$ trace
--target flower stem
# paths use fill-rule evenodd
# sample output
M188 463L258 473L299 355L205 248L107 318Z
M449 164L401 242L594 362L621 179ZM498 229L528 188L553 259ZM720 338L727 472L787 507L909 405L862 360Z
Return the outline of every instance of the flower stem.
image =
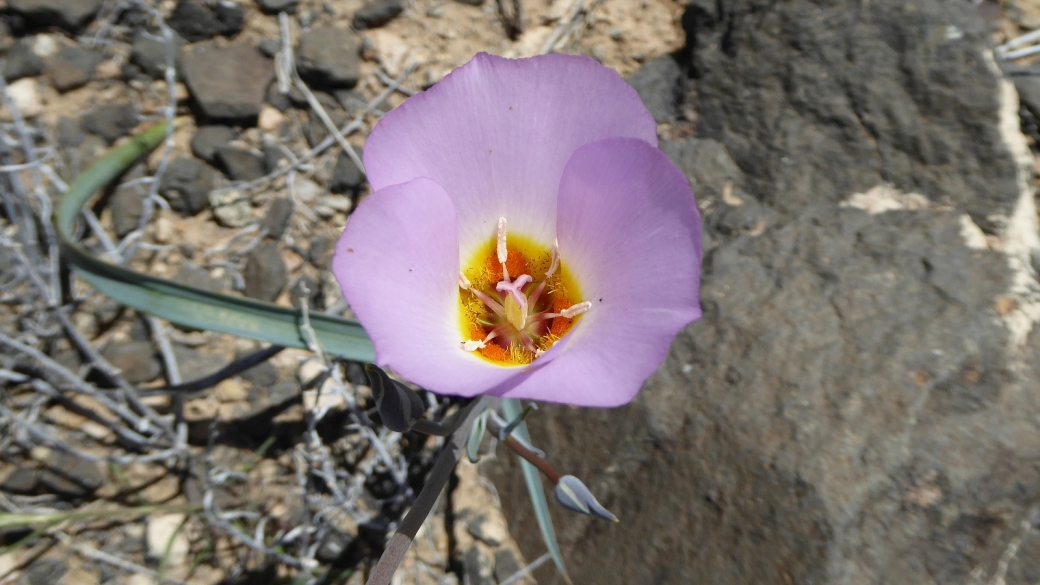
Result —
M540 471L556 486L562 476L547 460L535 453L511 436L508 436L501 442L507 447L513 451L518 455L532 464ZM488 422L488 429L493 435L498 436L503 429L495 417L489 417Z
M388 585L420 528L432 509L439 495L447 483L456 464L462 453L467 437L469 428L478 414L489 406L490 398L483 396L462 407L465 412L463 422L445 444L423 488L387 546L365 585Z

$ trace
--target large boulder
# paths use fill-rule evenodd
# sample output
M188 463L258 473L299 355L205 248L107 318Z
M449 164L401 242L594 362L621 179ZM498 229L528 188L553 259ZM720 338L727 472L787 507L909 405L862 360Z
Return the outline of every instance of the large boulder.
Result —
M632 405L616 410L579 410L548 405L529 418L534 441L560 470L580 477L621 520L618 526L552 509L573 582L687 584L1037 583L1040 579L1040 332L1035 266L1038 240L1029 151L1018 129L1017 98L992 61L983 25L965 2L696 0L685 12L691 87L697 100L696 137L662 145L697 187L706 230L702 299L705 317L679 334L665 363ZM529 559L545 551L513 457L501 457L494 474L509 521ZM547 567L537 574L542 584L563 582Z

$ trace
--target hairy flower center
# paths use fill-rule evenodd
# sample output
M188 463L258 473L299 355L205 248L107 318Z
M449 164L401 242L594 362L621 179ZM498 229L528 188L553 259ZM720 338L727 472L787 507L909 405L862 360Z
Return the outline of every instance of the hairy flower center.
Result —
M463 266L459 279L460 293L459 297L463 348L499 365L528 365L563 337L590 306L589 302L582 302L579 288L559 259L555 244L549 249L519 235L510 234L507 241L506 219L501 218L496 235L478 249L469 262Z

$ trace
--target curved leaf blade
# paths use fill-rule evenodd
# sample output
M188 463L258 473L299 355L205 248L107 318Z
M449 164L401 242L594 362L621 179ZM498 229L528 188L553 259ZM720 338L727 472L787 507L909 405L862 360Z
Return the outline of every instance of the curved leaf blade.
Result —
M308 349L307 341L301 329L303 319L301 311L256 300L200 290L171 281L136 272L101 260L72 239L72 226L89 199L162 141L166 134L166 123L160 122L134 137L132 141L108 153L79 175L59 203L55 212L54 223L59 236L62 255L73 267L77 275L96 289L122 304L185 326L231 334L286 346ZM364 362L374 362L375 354L371 341L357 321L311 312L309 319L318 341L328 353L344 358Z

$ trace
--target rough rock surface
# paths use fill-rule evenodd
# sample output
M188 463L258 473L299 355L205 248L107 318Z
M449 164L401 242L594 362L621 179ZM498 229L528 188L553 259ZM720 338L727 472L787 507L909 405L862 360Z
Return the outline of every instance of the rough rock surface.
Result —
M27 77L35 76L41 73L44 67L43 60L33 51L31 42L23 39L14 44L6 53L1 74L6 82L12 82Z
M142 72L152 78L159 79L164 77L167 65L167 54L170 48L164 37L158 32L147 33L141 30L135 37L131 46L130 62L140 68ZM183 59L182 46L185 41L174 32L171 39L174 45L173 54L175 69L180 70L183 66Z
M219 166L225 173L229 179L236 181L249 181L262 177L265 173L265 163L264 158L250 151L232 146L224 145L216 148L216 160Z
M355 194L364 185L365 179L365 175L350 158L341 150L335 164L330 182L329 188L332 193L350 193ZM361 149L357 149L359 157L362 154Z
M682 74L681 68L675 59L669 55L664 55L650 61L626 80L638 92L640 97L658 123L670 122L678 116L678 105L681 100L682 85L679 81Z
M200 126L191 142L192 152L198 157L214 165L218 165L216 157L218 147L223 146L237 137L238 133L231 127L218 125Z
M71 46L65 46L47 63L47 70L56 89L63 92L81 87L87 83L94 77L95 69L103 59L103 55L95 51Z
M243 44L235 44L225 47L220 47L212 43L199 43L184 53L184 76L191 93L203 116L211 120L254 124L262 106L267 87L274 76L273 63L254 47Z
M128 134L130 130L136 126L138 122L136 107L130 103L108 103L97 106L82 116L81 121L83 129L90 133L102 138L110 145L119 138Z
M128 341L130 342L115 343L108 346L102 351L102 356L114 366L120 369L127 381L134 384L147 382L157 377L161 372L161 365L151 344L147 341Z
M169 202L173 209L187 215L193 215L203 210L209 202L209 193L216 181L216 172L199 160L192 158L185 157L173 160L168 166L161 180L160 191Z
M266 301L273 301L285 287L288 282L287 268L276 244L270 241L265 241L260 244L248 254L243 276L245 283L245 294L250 297Z
M353 14L352 25L354 29L361 30L380 27L384 25L404 11L404 2L401 0L373 0L366 3Z
M331 26L321 26L309 30L301 35L296 51L296 65L300 75L309 83L321 88L350 88L356 85L360 75L359 64L360 41L356 35L350 31Z
M546 407L530 418L534 439L561 471L579 476L622 521L618 526L552 509L574 583L769 583L1037 583L1040 573L1040 330L1020 326L1039 289L1023 263L1023 241L1036 245L1036 215L1023 164L1012 155L1018 117L987 54L985 32L967 4L935 1L806 2L696 1L685 14L698 137L662 146L694 182L704 214L703 318L679 335L664 365L630 407L607 411ZM495 479L514 534L522 535L529 558L544 551L512 456ZM840 203L888 181L920 208L873 214ZM550 569L541 569L539 583L561 583Z
M257 0L257 4L260 9L267 14L276 14L280 12L285 12L291 14L295 13L300 0Z
M12 12L21 15L32 27L40 27L57 26L72 32L77 32L89 22L102 6L102 0L8 0L7 5Z
M193 0L180 0L168 21L170 27L188 42L197 42L219 35L230 36L235 34L241 30L244 22L244 12L241 6L227 0L220 0L209 5Z

